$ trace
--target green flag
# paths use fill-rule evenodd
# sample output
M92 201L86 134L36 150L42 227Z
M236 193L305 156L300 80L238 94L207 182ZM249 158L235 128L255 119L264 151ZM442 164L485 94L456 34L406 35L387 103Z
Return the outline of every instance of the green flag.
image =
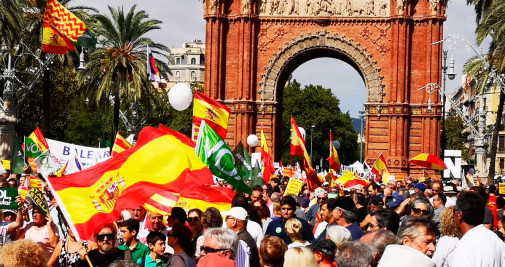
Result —
M250 187L252 188L256 185L260 185L260 186L264 184L261 170L260 165L260 164L257 160L256 164L253 169L252 172Z
M199 157L209 168L214 175L226 181L233 186L236 190L250 194L253 192L242 180L237 169L233 155L229 147L214 130L203 121L202 120L195 148L195 151Z
M240 140L240 142L239 143L232 152L235 159L235 161L238 171L239 175L243 180L245 182L249 181L251 178L252 172L251 161L247 150Z
M18 139L17 135L15 135L14 141L13 158L12 156L11 167L11 172L14 174L23 174L24 172L24 167L25 165L24 158L20 143Z
M26 157L31 157L35 158L41 155L42 153L38 146L30 137L26 137L25 142L25 149Z
M18 194L18 189L16 188L0 188L0 209L8 209L17 210L18 206L16 202L15 203L15 199Z

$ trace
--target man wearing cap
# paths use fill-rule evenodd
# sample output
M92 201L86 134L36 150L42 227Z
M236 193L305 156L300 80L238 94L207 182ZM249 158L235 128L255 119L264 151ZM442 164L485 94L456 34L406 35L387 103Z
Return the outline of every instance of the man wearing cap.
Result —
M457 195L458 191L456 186L454 184L450 183L448 183L443 189L444 192L443 192L446 196L447 197L447 201L445 205L445 207L449 207L454 206L456 205Z
M249 258L249 266L254 267L258 267L260 266L258 250L255 240L252 237L247 231L246 229L248 221L248 213L244 208L240 207L232 207L228 212L224 212L223 215L226 216L226 221L227 227L236 233L238 237L238 239L244 241L247 245L250 253Z
M313 227L316 223L316 215L319 211L322 204L325 203L328 198L328 196L327 191L321 188L317 188L315 191L315 194L317 198L317 203L311 206L306 214L306 219Z
M367 228L371 218L370 213L377 210L382 209L384 208L384 204L383 199L379 196L375 195L375 196L370 197L368 207L369 214L366 215L365 219L362 220L362 222L360 222L360 226L362 230L367 230Z
M335 257L337 249L336 245L332 240L328 239L324 239L319 241L313 245L309 246L309 247L313 252L317 262L318 263L320 267L330 267L335 266L334 261L335 263Z
M295 199L291 196L286 196L281 199L280 206L281 204L281 220L275 220L270 222L266 230L265 235L270 235L280 237L287 244L292 243L285 230L285 222L289 219L294 217L294 212L296 208L296 203ZM304 220L299 218L295 218L300 221L302 225L303 231L302 230L303 239L310 242L314 240L314 237L312 231L312 227Z
M463 236L457 244L455 248L447 258L446 266L452 267L479 266L505 266L505 245L503 241L499 239L496 234L484 227L483 223L485 211L485 203L480 195L475 192L463 192L457 200L456 204L455 221Z
M426 185L423 183L420 182L418 183L413 184L414 188L414 192L415 194L420 193L424 193L426 189Z
M351 197L346 196L338 197L334 203L332 201L333 209L333 221L338 225L347 228L351 233L352 241L359 240L363 234L363 232L360 227L356 222L357 218L355 211L356 209L353 201Z

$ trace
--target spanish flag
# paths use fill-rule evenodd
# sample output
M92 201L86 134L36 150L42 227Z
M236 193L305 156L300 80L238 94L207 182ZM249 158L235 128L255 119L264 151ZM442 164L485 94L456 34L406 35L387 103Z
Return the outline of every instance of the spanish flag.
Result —
M290 155L293 156L299 156L303 158L304 160L304 168L307 170L313 170L313 168L311 164L311 160L306 148L305 140L303 138L300 132L296 122L292 115L291 118L291 150Z
M127 149L132 147L132 144L131 144L121 135L119 131L118 130L116 137L112 150L112 157L122 152Z
M228 107L221 103L195 90L195 94L193 110L193 140L196 141L198 134L200 125L202 120L206 122L223 140L225 140L227 131L230 111Z
M71 51L76 50L74 44L82 47L95 48L96 44L96 38L88 30L85 24L77 17L56 0L49 0L47 3L44 15L43 46L43 51L45 52L57 54L64 54L69 50Z
M205 164L200 160L194 151L194 143L186 136L165 127L155 128L146 126L139 135L138 142L135 146L112 158L80 172L64 177L66 178L49 177L48 181L56 199L71 228L80 240L88 240L93 234L94 230L102 225L116 220L122 210L145 204L154 194L166 191L173 193L184 191L190 191L196 186L203 184L213 184L212 174ZM195 198L199 195L191 194L189 198Z
M190 188L190 190L184 189L176 194L169 191L165 191L154 194L144 205L147 210L158 214L169 215L173 207L181 207L187 210L198 208L202 210L212 207L216 208L222 212L227 211L231 208L231 203L235 193L231 188L225 187L216 187L208 185L200 185Z
M263 125L261 123L261 159L263 163L263 180L266 184L270 182L270 178L275 171L273 164L271 155L269 153L267 144L263 129Z
M387 164L384 155L381 153L377 160L375 162L371 170L371 171L376 177L376 181L381 177L382 177L382 181L383 183L387 183L389 180L389 172ZM381 182L381 181L377 181L380 182Z
M333 144L332 135L331 129L330 131L330 154L327 160L329 162L330 168L337 172L340 170L341 166L338 154L336 149Z

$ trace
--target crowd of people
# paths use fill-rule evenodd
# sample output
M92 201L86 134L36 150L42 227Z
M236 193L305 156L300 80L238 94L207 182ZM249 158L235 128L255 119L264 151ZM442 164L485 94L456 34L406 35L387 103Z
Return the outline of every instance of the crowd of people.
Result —
M505 266L505 235L504 198L498 195L496 185L478 186L463 190L451 183L430 180L415 183L411 178L401 181L390 181L386 184L372 183L366 187L344 190L338 193L326 183L312 192L303 188L299 195L284 195L289 177L272 178L270 184L253 187L252 194L236 193L229 210L221 211L215 208L185 210L174 206L168 216L149 212L141 205L122 212L117 221L97 225L93 239L80 242L59 213L50 191L43 188L50 210L47 216L35 205L29 205L18 196L16 200L20 208L16 211L4 210L0 231L0 263L7 267L28 266L158 266L179 267L208 266L293 267L322 266L357 267L380 266L447 266L451 267L472 266ZM11 177L2 186L17 187L24 177Z

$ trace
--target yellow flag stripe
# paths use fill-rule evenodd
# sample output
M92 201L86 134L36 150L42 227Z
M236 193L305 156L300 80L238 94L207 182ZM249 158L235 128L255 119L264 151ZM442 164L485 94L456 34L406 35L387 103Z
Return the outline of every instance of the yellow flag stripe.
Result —
M69 212L74 224L84 223L88 221L95 213L87 211L97 211L96 207L92 200L99 197L96 193L105 183L111 179L117 182L122 178L125 184L119 193L139 182L147 182L161 185L170 183L179 177L183 171L188 170L190 171L199 170L207 166L198 158L194 152L192 147L188 146L175 137L170 135L164 135L146 144L127 159L119 169L107 172L90 187L71 187L58 191L60 198L68 201L72 204ZM82 201L83 196L89 196L89 201ZM180 158L176 155L187 155L187 157ZM161 148L164 151L156 153L152 151L160 151ZM171 144L169 147L165 144Z

